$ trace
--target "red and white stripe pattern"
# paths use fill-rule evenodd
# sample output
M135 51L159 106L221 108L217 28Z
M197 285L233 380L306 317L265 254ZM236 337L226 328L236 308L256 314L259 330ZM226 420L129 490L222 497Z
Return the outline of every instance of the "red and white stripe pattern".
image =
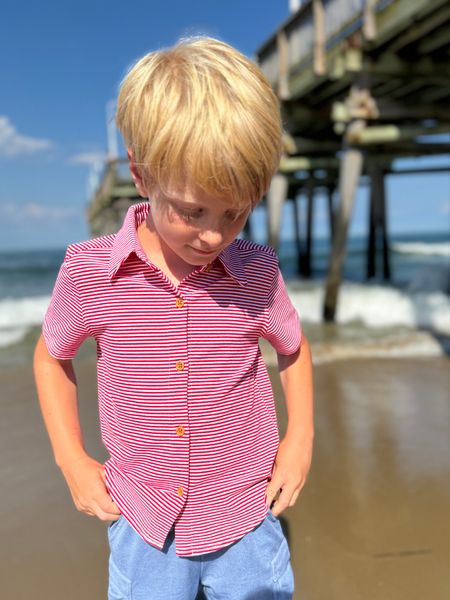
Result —
M143 202L130 206L120 232L68 246L42 327L49 353L57 359L72 359L83 341L90 336L97 341L99 410L102 439L111 456L105 464L108 491L127 520L147 542L161 549L171 526L175 527L176 551L179 556L191 556L218 550L236 541L263 520L267 512L265 491L270 478L279 440L271 385L257 342L262 336L281 354L292 354L300 347L301 331L298 316L288 297L273 249L247 241L235 240L211 264L198 267L176 287L146 256L135 232L149 212L149 203Z

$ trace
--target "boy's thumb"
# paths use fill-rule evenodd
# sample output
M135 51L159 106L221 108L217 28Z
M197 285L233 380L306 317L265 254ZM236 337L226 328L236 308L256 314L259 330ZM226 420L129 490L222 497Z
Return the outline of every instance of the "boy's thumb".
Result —
M274 500L276 500L279 495L280 491L281 490L274 485L273 484L273 480L268 486L266 490L266 497L267 507L270 507Z

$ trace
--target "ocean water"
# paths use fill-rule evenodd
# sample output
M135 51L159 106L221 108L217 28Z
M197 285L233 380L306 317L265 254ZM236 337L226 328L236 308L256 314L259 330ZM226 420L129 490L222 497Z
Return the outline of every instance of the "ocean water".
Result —
M352 356L390 356L435 355L450 350L450 242L447 234L431 234L399 235L392 237L392 281L388 283L380 280L365 281L366 250L364 237L350 239L335 324L323 324L321 320L324 286L329 254L328 240L315 240L313 252L313 277L308 280L299 278L296 271L297 259L295 244L288 240L282 242L279 251L280 261L291 298L299 313L305 331L312 344L317 363ZM55 250L44 250L9 252L0 252L0 366L29 363L59 268L64 256L65 248ZM80 351L81 355L94 352L95 343L91 340Z

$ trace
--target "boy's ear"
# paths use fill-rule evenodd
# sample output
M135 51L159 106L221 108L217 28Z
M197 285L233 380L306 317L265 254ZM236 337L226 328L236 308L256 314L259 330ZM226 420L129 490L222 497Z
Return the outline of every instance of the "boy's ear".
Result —
M144 198L148 198L148 193L145 186L139 169L135 162L132 151L131 149L128 149L127 152L128 159L130 172L136 188L140 196Z

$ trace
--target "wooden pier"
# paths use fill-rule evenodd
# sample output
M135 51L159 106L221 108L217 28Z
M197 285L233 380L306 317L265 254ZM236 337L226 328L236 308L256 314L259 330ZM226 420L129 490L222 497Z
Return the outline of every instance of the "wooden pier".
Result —
M367 246L367 278L375 277L380 271L386 280L390 279L390 270L385 181L385 175L402 172L394 167L394 161L401 158L449 154L450 132L450 3L446 0L308 0L284 22L257 52L257 59L281 100L286 130L286 152L267 198L271 244L277 247L281 211L285 199L293 201L295 207L303 196L307 203L306 241L297 240L302 253L299 262L301 273L307 277L311 272L311 249L314 197L325 192L328 198L330 233L332 245L323 311L324 320L334 320L355 193L361 176L368 177L371 186Z
M257 61L271 82L281 101L286 133L284 155L265 201L268 217L268 242L277 248L283 203L287 200L294 202L294 222L297 238L299 272L306 277L312 274L314 204L319 195L326 196L329 215L329 231L332 242L323 313L324 320L334 321L356 189L362 175L370 184L370 205L367 235L367 278L381 276L388 281L391 276L387 217L386 175L412 172L396 168L395 161L401 158L444 155L450 153L450 130L450 2L446 0L305 0L299 9L282 24L257 52ZM102 180L87 210L87 217L93 236L116 232L130 204L139 200L126 167L126 160L108 160ZM306 201L306 223L300 232L298 203ZM413 170L413 173L441 171L441 166Z

